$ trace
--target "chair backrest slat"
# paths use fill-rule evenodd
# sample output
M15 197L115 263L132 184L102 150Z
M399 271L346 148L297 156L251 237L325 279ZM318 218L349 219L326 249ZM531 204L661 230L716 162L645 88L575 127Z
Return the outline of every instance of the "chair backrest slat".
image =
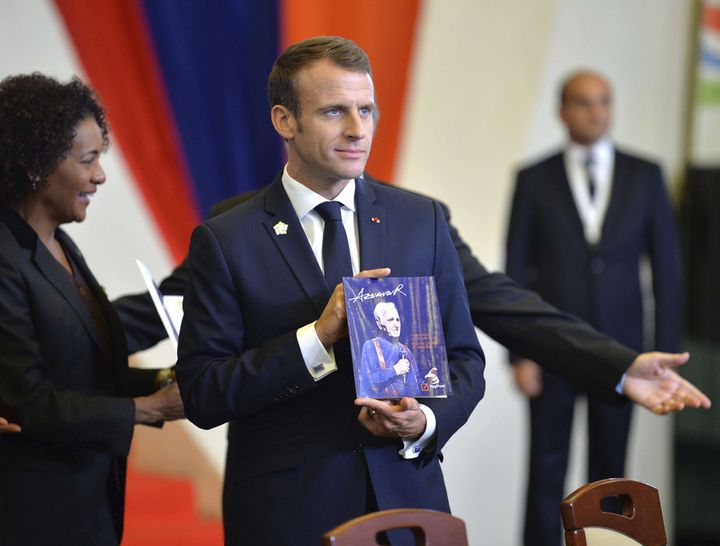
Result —
M667 546L667 541L658 492L654 487L640 482L623 478L612 478L591 483L581 487L564 499L561 504L561 511L567 546L600 546L600 544L610 544L610 533L600 532L587 533L583 530L590 527L618 531L616 544L628 544L621 541L623 537L628 537L643 546ZM609 497L618 499L622 513L607 512L602 509L601 502ZM594 536L595 544L590 540Z
M371 513L351 520L329 531L322 536L322 546L377 546L376 536L382 532L395 529L410 529L415 537L416 546L468 546L466 530L463 520L447 513L430 510L418 509L396 509Z

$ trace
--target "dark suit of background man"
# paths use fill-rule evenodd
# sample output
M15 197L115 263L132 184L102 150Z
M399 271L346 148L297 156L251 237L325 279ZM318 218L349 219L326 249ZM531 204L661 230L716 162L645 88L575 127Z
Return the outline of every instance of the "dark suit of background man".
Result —
M374 132L374 93L368 57L353 43L345 39L320 37L293 45L277 59L268 81L272 123L287 145L288 164L266 191L195 229L189 251L190 278L184 301L185 315L180 336L177 375L188 418L205 429L229 422L228 446L223 505L226 544L237 545L297 546L318 544L322 533L349 519L377 509L416 507L450 511L440 466L440 449L466 420L484 393L484 359L471 320L458 259L441 209L434 200L361 179ZM367 277L435 275L454 392L451 398L427 400L423 407L412 397L392 402L355 398L342 287L323 276L333 257L323 251L323 239L330 236L315 206L329 200L340 202L353 270ZM391 535L392 544L410 543Z
M680 298L679 248L675 221L659 165L619 151L606 135L611 119L611 88L605 79L598 74L583 71L568 78L562 88L560 116L570 139L564 150L518 172L507 239L507 273L521 284L538 292L545 300L590 322L593 326L639 352L643 347L643 310L639 269L642 256L648 256L652 269L655 310L655 348L672 352L678 349ZM530 398L531 445L525 526L525 545L559 546L561 539L558 505L563 496L574 404L578 390L562 379L540 370L534 362L520 358L514 363L517 386ZM588 481L623 475L632 406L613 408L590 399L588 406L589 458Z

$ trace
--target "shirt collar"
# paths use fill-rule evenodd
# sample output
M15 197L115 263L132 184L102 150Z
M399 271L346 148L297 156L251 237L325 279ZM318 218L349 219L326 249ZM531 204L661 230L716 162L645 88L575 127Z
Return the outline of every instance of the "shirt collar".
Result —
M299 219L303 218L319 204L327 201L326 198L309 189L309 188L291 177L288 173L286 164L283 172L282 179L282 184ZM338 195L333 199L355 213L355 179L352 179Z
M584 166L589 152L592 152L595 163L601 165L606 165L610 163L614 149L613 145L610 139L606 137L599 140L591 146L586 146L570 141L566 146L566 153L572 163Z

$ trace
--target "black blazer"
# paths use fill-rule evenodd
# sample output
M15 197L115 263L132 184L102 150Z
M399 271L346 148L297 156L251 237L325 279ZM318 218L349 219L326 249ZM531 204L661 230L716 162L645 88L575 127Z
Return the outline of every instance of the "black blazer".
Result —
M563 154L559 153L518 172L507 241L507 273L522 285L537 292L549 302L588 321L595 327L636 350L643 350L643 311L639 270L641 257L648 256L652 269L655 310L655 332L654 349L677 352L679 345L679 321L681 310L680 253L675 219L658 165L616 150L611 196L602 229L601 239L596 246L587 243L565 170Z
M110 341L108 351L104 351L96 325L68 274L39 240L34 232L14 210L0 205L0 414L22 426L22 433L0 435L0 537L6 541L1 544L82 544L104 498L109 501L118 538L122 531L125 461L130 445L134 423L134 404L130 397L152 393L154 389L154 370L128 370L124 332L116 314L73 242L61 229L57 230L56 237L78 267L99 304L108 326Z
M548 304L534 292L520 287L514 280L501 272L489 272L475 256L450 221L450 212L443 203L438 202L449 225L452 241L460 258L473 324L491 337L515 352L525 355L584 389L593 396L609 403L620 403L624 400L616 394L615 387L625 371L637 356L637 352L600 333L585 322ZM131 353L148 348L165 338L166 334L149 295L144 293L121 297L113 302L125 327ZM159 285L164 294L184 294L189 279L186 259ZM211 217L230 209L257 194L261 189L231 197L215 205L211 212ZM403 189L399 191L414 193Z

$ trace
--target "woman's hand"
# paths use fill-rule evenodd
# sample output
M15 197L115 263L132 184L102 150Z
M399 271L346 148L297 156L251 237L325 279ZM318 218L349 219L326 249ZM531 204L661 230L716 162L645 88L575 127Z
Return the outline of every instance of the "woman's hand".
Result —
M160 421L170 421L185 418L184 410L177 383L173 383L168 386L161 389L149 396L135 398L135 423L150 424Z

